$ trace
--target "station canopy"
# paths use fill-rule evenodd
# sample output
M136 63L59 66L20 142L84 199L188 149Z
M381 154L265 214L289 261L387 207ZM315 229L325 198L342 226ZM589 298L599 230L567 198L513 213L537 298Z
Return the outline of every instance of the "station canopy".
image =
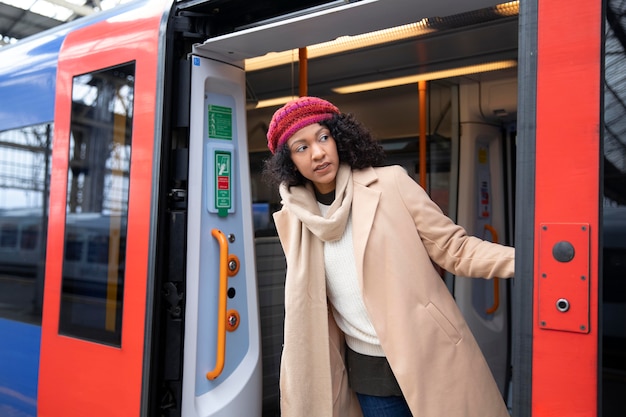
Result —
M0 47L16 42L24 38L54 27L66 22L104 10L107 10L122 4L127 3L132 0L0 0Z

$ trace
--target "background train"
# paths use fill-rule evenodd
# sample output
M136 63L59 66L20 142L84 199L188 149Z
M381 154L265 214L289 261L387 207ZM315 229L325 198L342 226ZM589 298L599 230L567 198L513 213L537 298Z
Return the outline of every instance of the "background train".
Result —
M270 214L280 207L279 196L261 179L267 124L274 110L289 97L307 94L327 98L365 122L387 151L388 163L403 165L449 216L475 235L517 247L516 278L510 281L469 280L441 271L482 348L513 416L621 415L626 379L626 180L625 72L624 5L620 2L529 2L377 0L276 2L141 0L67 24L0 49L0 416L278 416L278 370L282 340L284 260ZM574 248L571 261L559 261L552 250L558 242ZM572 308L558 309L564 298Z

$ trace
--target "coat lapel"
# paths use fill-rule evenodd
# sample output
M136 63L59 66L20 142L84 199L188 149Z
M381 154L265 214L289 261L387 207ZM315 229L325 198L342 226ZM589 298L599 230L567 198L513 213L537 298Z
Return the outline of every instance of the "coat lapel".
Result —
M354 251L358 277L360 281L363 276L363 263L367 244L380 198L380 192L369 188L369 185L378 180L378 176L373 168L366 168L362 170L355 170L353 173L354 188L352 218ZM363 287L362 281L360 286Z

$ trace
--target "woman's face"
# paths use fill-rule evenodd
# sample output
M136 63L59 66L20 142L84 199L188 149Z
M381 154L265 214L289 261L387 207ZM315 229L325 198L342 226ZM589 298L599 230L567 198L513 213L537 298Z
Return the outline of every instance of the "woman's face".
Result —
M312 182L318 191L323 194L329 193L335 189L337 172L339 168L339 158L335 141L327 128L317 123L305 127L296 132L287 142L291 158L297 169L303 176Z

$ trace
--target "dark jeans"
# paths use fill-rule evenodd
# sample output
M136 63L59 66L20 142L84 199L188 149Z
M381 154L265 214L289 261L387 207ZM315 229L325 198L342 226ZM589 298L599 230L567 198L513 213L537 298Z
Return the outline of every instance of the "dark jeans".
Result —
M385 397L366 395L357 393L357 395L364 417L413 417L403 396L385 396Z

